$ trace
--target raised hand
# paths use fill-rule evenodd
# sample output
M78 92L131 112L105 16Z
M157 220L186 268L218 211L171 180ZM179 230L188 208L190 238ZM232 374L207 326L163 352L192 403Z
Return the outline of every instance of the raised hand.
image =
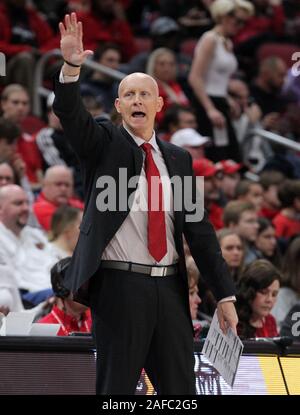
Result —
M65 61L71 63L71 64L80 66L85 60L88 56L93 54L93 51L89 50L83 50L83 45L82 38L83 36L82 23L77 21L76 13L71 13L71 15L67 14L65 17L65 24L62 22L59 23L59 28L61 36L61 41L60 43L62 56Z

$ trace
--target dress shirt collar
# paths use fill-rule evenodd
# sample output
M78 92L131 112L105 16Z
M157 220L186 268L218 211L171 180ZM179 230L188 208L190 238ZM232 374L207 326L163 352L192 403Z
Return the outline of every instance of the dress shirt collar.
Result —
M135 135L130 131L129 130L125 124L124 122L123 126L128 133L134 140L139 147L143 144L147 142L141 138ZM159 151L159 147L156 140L155 132L154 130L151 138L148 142L150 144L151 144L154 150Z

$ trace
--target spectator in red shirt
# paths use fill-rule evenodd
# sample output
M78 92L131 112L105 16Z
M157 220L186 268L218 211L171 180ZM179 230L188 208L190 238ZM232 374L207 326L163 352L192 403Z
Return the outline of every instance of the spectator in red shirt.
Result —
M33 205L34 212L42 228L49 231L53 214L59 206L68 205L82 209L83 209L83 203L79 200L73 197L73 175L71 170L64 166L60 165L51 167L46 171L43 184L42 191Z
M238 282L237 291L237 301L236 306L239 318L238 331L239 336L244 339L262 337L273 337L278 335L278 332L275 318L270 313L275 304L277 296L279 291L281 278L280 271L268 261L264 259L260 259L250 264L246 269Z
M52 30L46 21L32 8L28 6L26 0L4 0L0 6L0 51L4 53L8 60L7 68L7 76L5 80L6 84L14 82L20 83L28 88L31 97L34 85L33 82L33 68L36 56L43 52L59 46L53 38L53 34Z
M222 174L222 170L210 160L205 158L204 158L193 161L193 169L196 176L204 177L204 201L204 206L208 213L209 219L213 225L216 230L223 228L223 222L222 218L223 214L223 209L217 203L219 196L219 191L217 187L216 180L216 174ZM202 194L203 194L203 190L199 189Z
M277 214L273 220L276 232L276 237L285 239L286 240L300 233L300 180L285 180L280 186L278 192L278 196L281 203L282 207L281 211Z
M82 22L84 33L84 43L85 49L96 50L100 42L112 42L118 44L121 48L123 60L128 61L136 52L135 41L130 27L126 19L122 5L115 0L91 0L91 8L89 12L83 13L78 13L78 20Z
M10 84L2 90L1 99L1 106L4 118L13 122L20 128L21 132L17 142L16 155L20 155L26 166L26 174L30 182L33 187L40 188L40 183L42 176L42 159L34 137L23 130L22 125L26 118L28 117L30 109L30 102L28 93L24 87L18 84ZM39 127L43 126L43 122Z
M279 37L284 34L284 25L285 19L284 10L280 0L251 0L255 8L255 14L248 20L244 26L235 37L235 43L238 44L244 43L243 47L250 51L251 47L255 50L254 46L257 46L267 39Z
M72 300L70 295L70 291L65 288L62 284L63 280L63 275L61 272L61 264L67 264L69 260L69 256L56 264L51 270L51 280L53 291L55 295L55 304L49 314L39 320L38 323L56 324L60 324L60 328L57 335L60 336L69 336L72 332L91 333L91 314L89 309L85 306Z
M270 220L273 220L275 216L279 213L281 204L278 195L278 189L279 185L283 182L284 176L281 172L277 171L265 171L260 174L260 183L263 188L263 201L261 209L258 215L264 217Z
M241 179L241 170L243 166L241 163L238 163L231 159L223 160L217 163L219 167L222 168L223 174L218 178L217 183L219 190L220 188L221 198L220 205L224 206L231 200L235 199L235 194L236 188Z

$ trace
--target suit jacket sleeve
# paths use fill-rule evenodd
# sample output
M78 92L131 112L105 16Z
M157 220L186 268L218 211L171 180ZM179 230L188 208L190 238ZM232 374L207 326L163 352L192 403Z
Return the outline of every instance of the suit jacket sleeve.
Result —
M207 212L204 210L203 218L199 221L193 222L187 220L187 211L185 214L185 220L183 232L189 246L191 253L202 276L204 278L211 289L217 301L227 297L235 295L235 286L227 265L222 255L220 246L217 239L215 231L208 218ZM193 178L192 196L193 200L193 204L195 204L197 199L199 204L199 194L196 188L196 180L192 168L192 161L189 154L190 175L191 174ZM192 214L189 211L188 215Z
M55 77L54 87L55 97L53 105L53 110L60 120L66 137L72 146L81 161L88 159L90 163L92 158L97 156L102 149L105 142L110 140L110 136L109 131L95 121L89 112L84 107L80 94L79 81L70 83L59 83L59 72Z

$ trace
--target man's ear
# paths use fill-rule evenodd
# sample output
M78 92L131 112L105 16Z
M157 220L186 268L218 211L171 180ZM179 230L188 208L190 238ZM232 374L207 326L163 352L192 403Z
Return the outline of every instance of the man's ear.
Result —
M119 98L116 98L115 101L115 107L118 113L122 112L120 110L120 102Z
M159 95L157 102L157 112L160 112L162 110L164 103L164 101L162 97L160 96Z

